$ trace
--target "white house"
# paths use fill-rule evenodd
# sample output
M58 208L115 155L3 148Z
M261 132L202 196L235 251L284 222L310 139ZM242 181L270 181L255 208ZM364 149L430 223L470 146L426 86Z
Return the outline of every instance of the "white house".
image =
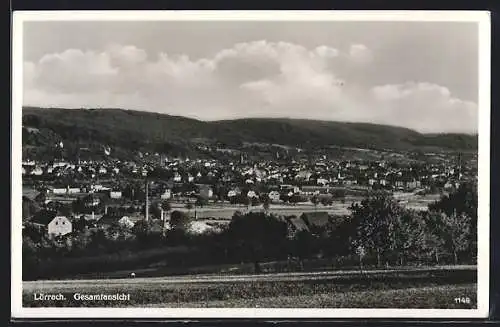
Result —
M70 187L68 188L67 189L67 193L69 194L73 194L80 193L81 191L81 189L77 187Z
M95 191L99 191L103 190L103 186L99 184L95 184L97 185L92 185L91 188Z
M271 191L268 195L269 199L273 202L278 202L280 199L280 193L277 191Z
M67 189L65 188L53 188L52 191L53 194L58 195L66 194L67 193Z
M43 174L43 170L39 167L34 168L31 172L31 175L40 176Z
M320 185L325 185L329 183L329 180L328 180L324 178L318 178L317 180L317 184Z
M247 197L250 198L257 198L258 196L255 191L250 190L249 192L248 190Z
M54 236L58 236L65 235L72 232L72 224L70 220L66 217L64 216L55 216L50 222L47 227L48 229L48 234Z
M111 191L110 194L110 198L115 199L120 199L122 196L122 192L120 191Z
M166 189L161 196L161 200L162 199L166 200L171 198L172 194L171 193L171 189Z

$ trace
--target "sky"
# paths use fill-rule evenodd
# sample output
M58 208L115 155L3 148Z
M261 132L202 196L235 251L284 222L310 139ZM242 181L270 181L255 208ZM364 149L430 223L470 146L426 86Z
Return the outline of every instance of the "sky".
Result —
M478 25L470 22L436 22L268 21L121 21L41 21L24 23L23 44L23 105L71 108L119 108L151 111L206 120L232 119L246 117L283 117L340 121L366 122L402 126L426 133L447 132L476 133L478 121Z

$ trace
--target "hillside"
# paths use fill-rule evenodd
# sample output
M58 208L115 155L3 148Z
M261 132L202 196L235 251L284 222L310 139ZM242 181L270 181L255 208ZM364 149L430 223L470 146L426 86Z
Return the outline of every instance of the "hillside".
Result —
M34 148L52 146L62 140L67 143L92 146L105 144L118 148L129 150L147 149L165 152L185 152L193 148L193 144L202 142L237 147L244 143L278 144L309 149L313 148L333 146L404 150L410 149L477 150L477 136L461 134L450 134L428 135L404 128L363 123L351 123L290 119L244 119L207 122L181 117L148 112L118 109L79 109L39 108L25 107L23 111L23 147Z

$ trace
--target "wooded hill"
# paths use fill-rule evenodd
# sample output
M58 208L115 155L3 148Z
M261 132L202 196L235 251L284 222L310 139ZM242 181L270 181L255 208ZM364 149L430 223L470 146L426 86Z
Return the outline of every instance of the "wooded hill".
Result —
M182 117L149 112L118 109L73 109L24 107L23 112L23 146L40 147L52 145L61 141L80 144L84 143L101 144L132 150L147 149L164 152L184 150L201 143L238 147L245 143L276 144L307 149L332 147L332 146L398 150L477 150L477 135L457 134L424 134L405 128L365 123L356 123L278 118L258 118L215 121L208 122Z

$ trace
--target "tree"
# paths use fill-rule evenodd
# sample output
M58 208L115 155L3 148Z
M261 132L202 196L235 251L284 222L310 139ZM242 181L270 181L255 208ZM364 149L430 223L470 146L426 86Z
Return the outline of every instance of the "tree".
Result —
M461 252L466 250L469 246L469 236L471 232L470 228L471 224L470 222L471 218L464 212L460 214L454 213L450 215L442 215L443 225L444 225L443 232L443 238L445 243L445 247L453 254L454 263L457 264L458 262L458 254Z
M248 210L251 203L251 199L249 197L245 196L242 197L242 203L247 207L247 211Z
M260 202L258 197L252 197L251 200L251 205L253 206L257 206L261 203Z
M138 220L134 225L132 229L132 232L140 243L147 243L151 233L151 225L149 221L143 220Z
M317 208L318 203L319 205L319 199L317 195L313 195L310 200L313 205L314 205L316 211Z
M322 197L321 200L321 204L325 206L328 206L333 204L333 198L329 196L325 197Z
M440 254L445 250L443 249L444 243L442 236L444 227L441 214L434 212L429 212L424 215L425 229L423 244L424 251L428 254L434 257L435 264L440 264Z
M268 216L263 213L252 212L245 215L234 215L225 233L227 243L226 247L233 258L246 262L253 262L258 273L261 266L259 264L262 260L270 258L287 258L287 252L286 244L288 244L287 238L287 224L277 219L273 216Z
M464 215L468 217L469 228L468 239L467 243L469 247L468 249L470 256L475 256L477 252L477 232L478 228L477 221L478 197L477 184L473 183L465 183L460 185L458 189L448 195L444 196L439 200L429 206L429 211L434 211L443 213L449 216L456 215L460 216Z
M350 207L352 218L357 227L356 231L355 248L360 246L367 250L367 252L376 254L377 260L377 265L380 266L382 257L387 256L391 249L395 248L395 243L398 236L395 232L398 218L404 211L393 198L383 193L376 193L361 201L361 204L355 204Z
M397 217L393 229L389 232L394 236L390 237L393 241L390 246L394 259L396 259L401 266L408 260L419 258L424 250L425 234L425 224L422 217L418 212L411 210L404 210L401 215Z
M266 197L263 202L263 208L265 213L268 214L270 209L270 206L271 202L269 197Z
M202 208L209 202L206 199L200 196L198 196L195 203L195 207L199 207Z
M172 229L174 230L187 231L190 227L191 221L192 221L191 217L187 214L183 212L179 211L173 211L171 214L170 224Z

